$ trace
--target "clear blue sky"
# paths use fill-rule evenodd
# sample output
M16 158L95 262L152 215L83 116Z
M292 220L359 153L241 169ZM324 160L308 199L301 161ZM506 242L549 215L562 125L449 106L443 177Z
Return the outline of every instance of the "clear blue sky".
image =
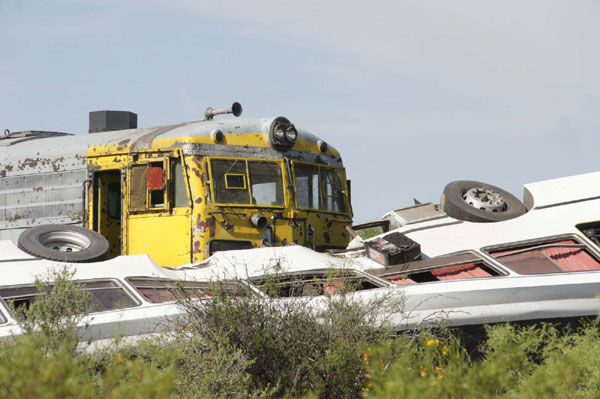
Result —
M198 120L206 106L219 107L240 101L247 117L286 116L294 123L322 137L340 150L353 184L353 201L356 222L379 217L386 211L412 204L412 198L437 202L446 183L461 179L479 180L498 185L521 197L523 183L600 169L600 1L568 1L415 1L270 1L0 0L0 128L14 131L30 129L87 132L89 110L116 109L136 111L140 127Z

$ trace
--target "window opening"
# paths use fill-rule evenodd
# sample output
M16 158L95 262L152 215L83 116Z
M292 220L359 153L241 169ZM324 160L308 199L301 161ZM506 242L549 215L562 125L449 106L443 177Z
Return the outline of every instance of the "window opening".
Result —
M227 175L237 175L246 176L246 168L245 161L240 160L211 159L211 168L215 199L215 203L232 204L250 204L250 198L249 191L236 188L232 189L228 188L227 180ZM234 181L230 182L235 185Z
M173 190L172 188L173 196L173 200L172 202L174 207L189 207L189 202L188 191L186 185L181 159L177 158L172 160L172 168Z
M201 282L163 279L139 278L128 278L128 280L135 288L148 302L157 303L171 302L180 300L206 298L211 296L216 292L220 292L226 295L237 296L243 296L248 294L249 290L239 282L231 281L207 282Z
M241 174L225 174L225 184L227 189L243 189L243 190L247 189L246 184L245 175Z
M284 200L282 174L280 164L271 162L248 161L248 168L251 185L252 203L262 205L273 205L284 206Z
M321 167L321 176L323 180L323 190L324 196L323 201L324 209L336 212L345 212L345 205L341 182L335 170Z
M507 250L491 251L490 255L496 258L516 273L528 275L535 274L555 273L579 271L600 270L600 262L592 255L584 244L581 244L572 239L564 240L535 245L528 247L521 246Z
M397 285L405 285L436 281L459 280L486 277L492 277L501 275L481 262L477 263L471 263L449 266L442 266L438 268L426 271L416 271L412 273L386 275L382 275L381 277Z
M304 208L317 209L334 212L342 213L346 212L346 207L343 182L343 176L340 171L330 167L298 163L294 163L294 173L297 202L298 208Z
M223 240L211 240L209 246L209 251L210 255L216 252L222 251L235 250L252 249L253 247L251 241Z
M460 253L458 254L448 255L421 260L387 267L384 269L375 269L368 271L372 274L380 277L392 283L400 285L413 284L438 281L471 279L476 278L497 277L503 274L487 264L478 256L472 253Z
M295 164L294 166L296 190L298 207L316 209L320 208L320 203L319 199L320 195L319 190L320 189L318 171L317 167L312 165Z
M597 222L583 223L576 225L576 228L579 230L587 237L597 245L600 246L600 221L595 221Z
M107 204L108 216L112 219L121 219L121 188L120 184L116 183L109 183L107 189Z
M153 208L164 208L165 204L165 198L163 166L163 162L152 162L147 169L147 173L148 189L150 197L150 206Z
M343 293L364 290L379 288L385 285L372 280L365 276L360 275L348 270L343 271L323 272L313 272L300 274L286 275L280 275L261 277L251 279L252 282L271 297L293 297L312 296Z
M100 280L89 282L78 282L90 295L90 305L92 313L96 312L133 307L139 305L125 290L114 281L106 280ZM19 287L0 287L0 296L5 302L9 304L18 312L28 309L41 294L35 286L23 286Z
M281 167L280 162L266 161L255 161L235 159L211 159L210 163L215 202L219 204L251 204L271 206L284 206L284 194Z

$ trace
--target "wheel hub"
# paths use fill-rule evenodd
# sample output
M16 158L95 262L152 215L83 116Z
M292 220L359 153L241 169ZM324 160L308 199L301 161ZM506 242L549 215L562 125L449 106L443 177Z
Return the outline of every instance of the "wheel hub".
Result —
M53 231L41 235L40 240L41 244L56 251L65 252L75 252L83 250L87 248L91 245L91 241L86 237L75 232L67 231Z
M493 190L476 187L477 188L472 188L465 192L462 197L466 203L475 208L488 212L503 212L507 210L507 205L501 195L493 191Z

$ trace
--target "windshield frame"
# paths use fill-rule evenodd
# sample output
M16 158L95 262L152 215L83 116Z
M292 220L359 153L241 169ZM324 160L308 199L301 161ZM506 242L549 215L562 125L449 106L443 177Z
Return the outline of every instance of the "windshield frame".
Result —
M208 170L210 195L214 206L223 207L259 208L269 208L286 209L289 200L286 186L286 169L284 165L283 159L260 158L250 157L233 157L211 156L206 156L206 163ZM245 175L244 179L249 198L252 198L252 184L248 162L268 162L277 164L279 167L281 180L283 199L281 205L273 204L255 204L250 202L246 203L224 203L216 201L215 190L215 180L213 179L212 160L230 160L243 161L245 164Z
M291 170L294 192L294 206L298 209L305 211L334 214L345 215L351 215L351 209L348 192L345 169L343 166L336 166L328 164L291 160ZM344 203L345 211L336 211L320 208L303 207L299 205L298 198L298 193L296 181L296 165L306 165L316 167L318 167L319 183L320 186L323 184L321 176L321 168L326 168L334 170L335 174L340 178L340 190ZM319 205L321 205L324 199L322 194L323 190L319 187Z

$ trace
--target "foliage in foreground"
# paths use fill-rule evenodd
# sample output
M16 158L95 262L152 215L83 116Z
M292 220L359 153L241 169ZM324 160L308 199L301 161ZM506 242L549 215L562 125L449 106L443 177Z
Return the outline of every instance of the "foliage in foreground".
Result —
M551 324L519 328L509 325L487 328L488 337L474 359L463 347L462 341L447 331L421 332L417 335L400 335L392 339L386 331L372 328L372 308L333 296L326 298L327 305L317 319L297 300L280 306L260 298L220 295L217 290L212 301L204 301L205 307L194 301L183 302L191 317L174 335L149 339L134 346L115 345L102 351L86 352L77 342L76 324L81 322L87 301L79 289L70 282L68 272L63 271L51 277L58 281L51 287L41 280L39 290L47 293L22 313L26 334L0 343L0 398L210 398L395 398L530 398L600 398L600 330L597 321L576 330L561 330ZM71 299L74 307L64 306L64 299Z
M421 398L425 397L448 398L600 398L600 358L594 355L600 348L599 328L596 321L576 331L566 331L550 324L518 328L509 324L487 329L488 338L481 348L482 352L480 360L474 361L461 346L460 340L447 334L435 337L427 335L412 343L407 337L382 342L375 348L367 352L366 358L370 367L370 382L365 388L365 398Z

